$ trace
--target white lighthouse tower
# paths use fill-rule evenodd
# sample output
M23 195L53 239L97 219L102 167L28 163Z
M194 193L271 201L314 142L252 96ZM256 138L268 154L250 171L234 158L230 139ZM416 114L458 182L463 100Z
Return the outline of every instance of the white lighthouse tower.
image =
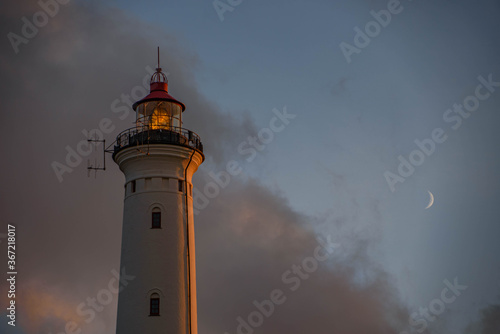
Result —
M192 177L204 159L202 143L198 135L182 127L182 113L186 106L168 94L168 82L159 65L150 82L150 94L133 105L136 115L135 126L119 134L113 151L113 158L125 176L125 191L121 255L121 268L136 278L119 292L117 323L117 334L197 334L196 280L195 269L195 244L193 220Z

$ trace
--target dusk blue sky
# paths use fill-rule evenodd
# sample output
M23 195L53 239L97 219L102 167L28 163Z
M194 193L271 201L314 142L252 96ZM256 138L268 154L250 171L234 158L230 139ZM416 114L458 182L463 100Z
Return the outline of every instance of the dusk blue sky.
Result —
M18 225L19 241L20 291L38 293L44 303L20 298L19 333L59 333L70 318L82 323L74 311L77 305L106 285L112 269L118 268L123 204L123 175L108 155L107 170L87 178L87 159L103 163L101 153L95 151L59 180L53 168L54 161L65 163L67 145L73 148L84 138L81 130L95 128L103 118L109 118L116 129L104 135L108 146L119 132L133 125L133 113L121 120L111 107L113 100L131 92L156 65L156 47L160 46L161 66L169 75L169 92L185 104L184 127L199 133L204 143L206 160L193 180L200 191L232 160L238 161L245 173L235 177L195 218L196 229L200 334L235 333L236 317L250 313L253 299L264 299L280 281L281 272L312 252L316 235L330 235L342 249L315 273L315 278L254 333L274 333L307 328L318 333L410 333L409 315L439 298L447 280L468 286L426 329L430 333L498 333L500 285L500 205L500 131L500 4L496 1L450 1L402 0L391 21L348 61L339 46L342 42L355 46L355 29L375 20L370 11L386 10L392 1L270 1L244 0L220 18L212 1L180 0L174 1L70 1L16 53L5 36L0 57L2 113L0 127L4 144L1 149L3 185L0 189L0 206L4 222L0 233L6 233L6 223ZM418 141L429 139L437 127L447 136L405 181L391 190L384 173L398 173L399 155L408 160ZM272 117L284 110L295 116L249 163L237 148L268 125ZM21 34L23 16L30 18L41 9L35 0L1 5L3 37L10 32ZM479 84L483 94L490 93L457 129L443 118L448 109L474 95ZM82 333L114 333L116 299L91 324L82 324ZM0 330L17 334L1 320ZM483 87L489 76L498 86ZM428 210L429 190L436 200Z

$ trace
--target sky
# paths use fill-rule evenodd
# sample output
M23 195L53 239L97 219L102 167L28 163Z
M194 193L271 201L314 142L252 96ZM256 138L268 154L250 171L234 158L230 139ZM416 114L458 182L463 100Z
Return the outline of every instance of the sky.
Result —
M237 334L238 318L247 319L255 310L254 301L268 300L273 289L283 290L286 299L253 333L392 333L491 334L500 330L500 205L500 155L498 151L500 115L500 4L493 0L463 1L396 0L280 1L237 0L113 1L7 1L0 4L2 43L0 50L0 90L1 176L0 194L2 269L6 278L8 224L16 226L16 327L7 324L8 286L3 278L0 285L0 332L18 334L61 334L72 322L81 333L115 333L117 295L90 320L78 314L78 307L107 288L114 272L119 271L124 177L108 154L105 171L87 173L88 164L104 166L101 145L80 155L89 134L103 137L111 145L118 133L132 126L135 116L129 104L146 96L145 85L156 65L156 47L160 47L161 65L169 80L169 93L186 105L183 126L201 135L206 159L194 177L198 312L200 334ZM312 256L320 241L330 238L337 246L297 287L282 278L289 270ZM244 171L207 198L207 185L226 170L229 161L236 161ZM427 210L431 191L435 202Z

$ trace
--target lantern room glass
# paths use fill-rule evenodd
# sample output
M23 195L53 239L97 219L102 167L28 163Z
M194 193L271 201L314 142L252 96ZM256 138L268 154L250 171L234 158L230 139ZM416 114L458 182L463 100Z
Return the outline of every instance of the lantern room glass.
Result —
M165 129L173 131L179 131L182 125L181 115L182 111L181 107L179 104L168 101L152 101L148 102L144 102L138 106L137 110L136 127L145 127L151 129Z

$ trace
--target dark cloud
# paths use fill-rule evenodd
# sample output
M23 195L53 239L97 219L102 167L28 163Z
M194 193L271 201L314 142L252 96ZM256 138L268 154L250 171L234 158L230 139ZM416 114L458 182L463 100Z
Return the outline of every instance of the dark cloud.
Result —
M205 325L208 333L236 332L237 320L239 316L246 319L255 309L253 303L268 299L272 290L281 289L287 297L285 303L276 307L275 312L259 330L260 333L291 332L307 332L313 330L320 333L344 332L367 333L397 333L396 328L403 328L406 317L405 311L399 304L396 290L391 285L391 281L371 260L368 254L369 242L358 239L357 233L344 226L344 231L340 226L346 224L346 217L335 217L339 228L332 228L335 222L330 222L327 228L319 228L316 220L292 211L286 204L286 200L264 188L252 180L247 183L236 181L218 197L216 202L197 219L197 246L199 305L199 315L201 326ZM318 244L316 238L319 232L322 238L329 234L340 246L333 254L294 291L282 279L282 275L294 265L300 265L304 259L311 256ZM358 279L363 273L370 272L364 279Z
M133 115L120 119L121 114L113 112L111 105L124 94L131 94L148 74L146 66L154 67L156 45L161 45L164 70L169 72L171 94L186 103L185 126L199 133L203 139L208 160L218 167L233 154L237 143L257 128L245 113L220 113L216 104L200 94L193 76L201 61L172 35L158 32L158 28L137 21L117 9L89 3L71 3L63 6L47 25L16 54L5 38L0 52L2 105L0 128L5 144L1 147L3 180L0 207L6 222L14 223L18 228L19 284L19 323L27 333L58 333L68 321L75 321L87 333L110 333L114 331L116 315L116 300L102 311L93 322L87 324L74 314L77 306L107 286L113 270L119 267L123 177L108 158L108 172L99 174L96 179L86 177L86 156L59 182L51 165L55 161L65 164L66 146L73 148L83 139L82 130L96 128L103 118L109 118L115 129L105 137L110 143L119 131L131 126ZM297 332L396 333L407 317L390 279L368 255L378 234L361 223L365 216L377 212L377 202L372 200L343 209L341 214L329 214L321 219L294 212L285 199L254 180L233 179L230 184L196 219L200 333L235 332L237 316L245 317L253 311L252 301L266 299L274 288L284 290L287 299L259 329L260 333ZM283 273L313 254L317 235L331 235L343 246L293 292L282 280ZM39 8L33 3L15 2L0 12L2 35L21 31L21 16L31 17ZM201 169L198 179L203 180L209 170ZM99 162L100 153L89 156Z
M497 305L490 305L487 307L482 309L480 313L480 317L479 321L473 323L468 326L466 330L466 334L492 334L499 333L500 329L500 305L496 304Z

